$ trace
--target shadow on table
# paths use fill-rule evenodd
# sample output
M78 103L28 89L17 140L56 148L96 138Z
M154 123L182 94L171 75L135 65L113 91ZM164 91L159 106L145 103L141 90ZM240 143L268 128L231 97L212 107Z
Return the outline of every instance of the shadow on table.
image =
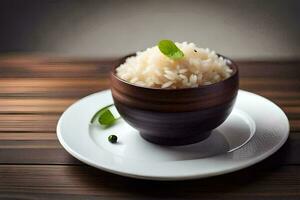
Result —
M97 188L109 192L113 195L128 196L155 198L192 198L210 196L222 198L222 195L226 194L230 195L245 194L251 192L252 197L255 198L255 193L263 192L267 189L272 191L276 191L276 187L280 186L280 183L270 184L272 181L276 181L273 176L275 171L276 172L283 170L285 164L288 164L288 154L291 149L291 142L289 139L280 150L265 160L251 167L232 173L215 177L195 180L181 181L153 181L133 179L112 174L85 165L80 169L85 176L79 176L81 182L87 187L97 190Z

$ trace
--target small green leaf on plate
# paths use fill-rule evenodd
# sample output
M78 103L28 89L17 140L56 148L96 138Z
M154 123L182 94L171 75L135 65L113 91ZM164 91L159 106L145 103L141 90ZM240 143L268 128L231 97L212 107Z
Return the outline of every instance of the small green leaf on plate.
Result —
M99 124L105 126L110 126L116 122L119 118L116 118L110 110L110 108L114 105L113 104L106 106L101 109L97 112L95 113L91 120L92 125L95 121L98 121Z
M179 59L183 57L184 57L184 53L177 47L173 41L169 40L161 40L158 44L158 46L161 52L166 56L172 59Z
M108 109L114 105L112 104L109 105L102 108L98 111L95 113L90 122L93 123L97 120L95 119L98 119L101 114Z
M114 124L117 119L114 116L109 109L107 109L99 116L98 120L99 124L106 126L110 126L110 125Z

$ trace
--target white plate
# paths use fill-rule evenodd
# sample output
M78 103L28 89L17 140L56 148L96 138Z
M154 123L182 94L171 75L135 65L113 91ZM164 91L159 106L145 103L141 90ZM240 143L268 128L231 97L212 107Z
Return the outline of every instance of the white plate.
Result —
M113 126L107 129L103 129L97 126L88 123L96 111L105 106L112 103L111 92L107 90L90 95L76 102L65 111L58 122L57 129L58 138L63 147L72 155L83 162L100 169L117 174L136 178L156 180L181 180L207 177L232 172L252 165L266 158L278 150L288 138L289 130L289 125L287 117L281 109L270 101L260 96L244 91L239 91L236 103L232 113L222 125L213 131L212 135L206 140L196 144L176 147L166 147L153 144L146 141L141 138L136 130L129 126L124 120L120 120ZM115 144L111 144L106 138L111 134L117 134L119 143Z

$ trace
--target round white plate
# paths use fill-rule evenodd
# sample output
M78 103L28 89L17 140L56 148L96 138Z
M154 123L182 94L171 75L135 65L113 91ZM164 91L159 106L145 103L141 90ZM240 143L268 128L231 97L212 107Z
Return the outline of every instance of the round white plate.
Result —
M141 138L136 130L131 127L122 119L110 128L104 129L96 125L90 125L90 120L94 113L103 107L112 103L111 92L107 90L90 95L78 101L72 105L64 112L59 121L57 127L57 132L58 138L63 147L72 155L83 162L100 169L117 174L136 178L156 180L181 180L207 177L232 172L252 165L266 158L278 150L288 138L289 130L289 125L287 117L281 109L269 100L255 94L240 90L233 111L225 122L212 132L211 136L207 139L201 142L190 145L175 147L169 147L156 145L146 141ZM112 134L118 135L118 143L112 145L106 138Z

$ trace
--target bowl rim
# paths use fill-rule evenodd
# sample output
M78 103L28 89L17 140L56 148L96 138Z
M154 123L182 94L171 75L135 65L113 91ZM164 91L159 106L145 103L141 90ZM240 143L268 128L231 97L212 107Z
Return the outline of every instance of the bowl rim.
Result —
M228 82L238 76L239 72L238 65L231 59L227 57L217 53L218 57L223 57L223 58L228 60L231 62L228 66L232 69L233 69L233 74L231 74L231 76L223 80L212 84L206 85L201 85L197 87L189 88L155 88L144 86L140 86L129 82L123 79L119 78L116 74L116 68L120 66L128 58L137 54L135 52L134 54L130 54L126 56L120 58L118 64L113 67L110 73L114 78L123 83L133 87L149 90L166 91L181 91L192 90L207 89L217 87L222 85L226 82Z

